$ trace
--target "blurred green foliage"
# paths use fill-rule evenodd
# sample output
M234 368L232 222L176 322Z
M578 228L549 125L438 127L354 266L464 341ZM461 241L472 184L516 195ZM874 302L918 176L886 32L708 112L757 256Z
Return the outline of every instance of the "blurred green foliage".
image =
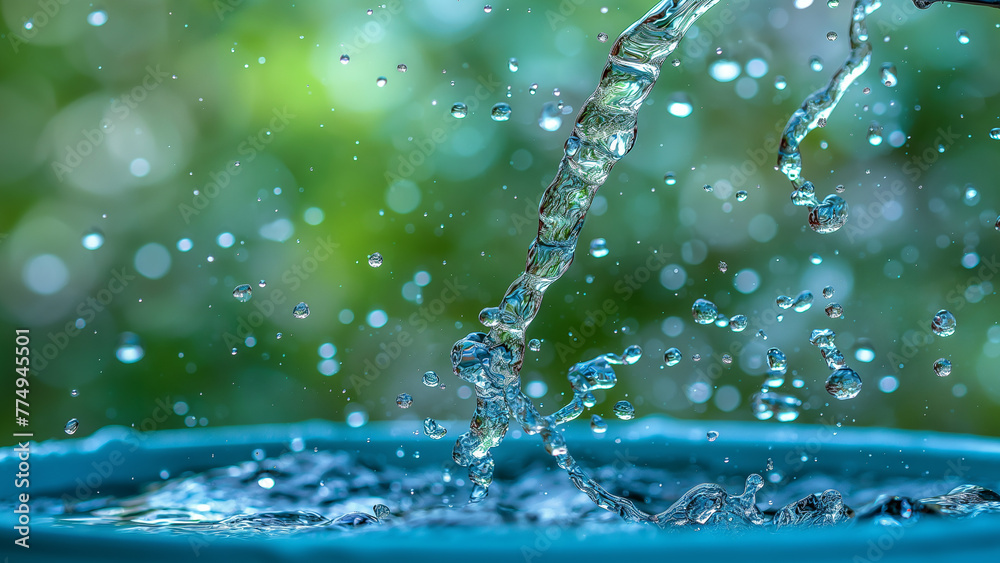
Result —
M520 270L535 228L537 200L553 175L573 118L594 88L614 37L650 7L643 2L495 0L490 11L470 0L393 0L383 5L344 1L109 1L98 4L4 0L0 44L0 234L0 323L9 329L30 328L36 369L31 383L31 429L38 438L59 437L66 420L78 417L82 436L110 423L159 428L296 421L316 417L341 420L355 410L372 419L466 418L474 407L450 372L450 345L479 326L479 309L495 304ZM1000 122L1000 81L993 55L1000 51L998 12L956 5L917 11L908 0L890 0L871 17L872 67L845 97L825 128L814 131L803 145L805 172L823 196L840 183L853 214L847 228L826 237L807 230L804 211L789 203L789 185L773 167L779 130L804 97L826 82L846 55L850 2L797 9L791 0L720 2L679 47L640 115L638 142L603 188L584 229L575 265L552 289L528 334L545 342L525 363L524 380L546 383L542 412L560 407L570 364L639 343L646 352L640 363L618 369L619 387L602 395L595 411L608 417L613 402L628 397L642 414L750 420L749 397L761 385L761 356L768 346L781 347L804 388L782 387L807 402L801 420L995 434L1000 398L996 281L998 200L994 170L1000 144L987 136ZM822 389L828 371L807 335L828 326L866 386L857 399L837 402ZM691 323L690 306L699 296L714 300L726 315L746 314L752 322L744 333ZM944 307L957 314L959 329L951 338L923 339L932 316ZM809 289L817 301L806 313L776 310L775 297ZM537 125L543 103L560 101L570 108L555 133ZM123 332L138 335L145 355L129 365L115 357ZM722 58L740 63L741 76L730 83L712 79L709 66ZM846 317L829 320L820 290L832 284ZM669 115L668 102L683 92L695 109L686 119ZM686 398L695 382L709 381L714 396L698 404ZM900 83L891 89L880 83L879 66L894 62ZM494 123L488 109L500 101L512 105L512 119ZM585 248L597 236L607 239L610 256L593 258ZM956 366L948 378L935 377L930 364L948 356ZM882 123L886 141L874 147L865 138L872 120ZM444 390L423 387L419 379L426 369L441 373ZM662 353L674 345L686 358L676 367L662 367ZM239 283L253 284L253 298L240 304L231 293ZM871 364L854 360L864 338L877 354ZM176 414L150 423L159 404L179 404ZM101 248L85 249L80 239L93 231L104 235ZM879 381L889 374L899 379L898 391L879 392ZM307 319L294 319L291 308L302 300L312 308ZM400 391L415 397L408 411L394 406ZM458 121L449 109L461 100L470 114ZM366 257L377 250L385 259L380 268L369 267ZM367 322L373 310L389 317L378 329ZM322 363L322 344L334 344L333 362ZM594 328L585 324L603 308L611 312ZM646 271L651 248L662 249L654 268ZM810 70L809 57L821 57L824 70ZM232 247L218 244L223 232L234 235ZM667 171L676 172L677 185L664 185ZM968 30L969 44L956 40L958 29ZM13 377L1 394L13 397Z

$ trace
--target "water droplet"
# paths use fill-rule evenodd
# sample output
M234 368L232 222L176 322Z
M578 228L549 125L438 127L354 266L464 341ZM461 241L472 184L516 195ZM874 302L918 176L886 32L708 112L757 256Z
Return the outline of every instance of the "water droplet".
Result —
M432 371L428 371L423 374L422 379L423 384L428 387L436 387L440 382L440 378L436 372Z
M879 146L883 140L883 129L881 124L876 121L872 121L869 127L867 135L868 142L873 146Z
M892 63L884 63L880 68L880 77L883 84L888 87L892 87L896 86L898 82L897 69Z
M952 370L952 365L951 361L945 358L938 358L933 364L933 369L936 375L940 377L946 377L950 375Z
M839 6L839 0L828 0L827 3L828 7L832 9L833 8L835 8Z
M784 353L779 348L771 348L767 350L765 357L769 372L784 375L787 370L787 359Z
M368 263L371 267L376 268L380 267L383 262L383 257L378 251L368 256Z
M104 237L100 230L94 229L84 235L81 240L82 246L89 250L98 250L104 243Z
M433 418L427 417L423 423L423 429L425 434L432 439L438 440L444 437L447 433L447 429L441 425L435 420ZM397 405L399 400L397 397Z
M107 12L103 10L95 10L97 11L90 12L87 16L87 21L91 26L98 27L103 25L107 22L108 18Z
M667 106L667 111L672 115L676 117L683 118L688 117L693 111L693 105L688 96L684 93L675 93L671 98Z
M989 135L991 139L1000 141L1000 128L994 128L990 130Z
M71 397L75 397L79 396L80 393L78 389L72 389L70 392Z
M236 355L238 354L238 348L234 347L231 350L231 355L235 356Z
M837 33L833 31L829 31L826 35L826 38L830 41L835 41L838 37Z
M957 326L957 321L953 314L947 310L939 310L932 320L931 327L933 332L938 336L945 337L952 335L955 331Z
M774 86L777 90L784 90L787 86L787 82L784 76L779 75L775 77Z
M823 288L822 294L824 298L829 299L833 297L835 292L835 289L831 286L827 286Z
M451 109L451 114L454 118L458 119L462 119L466 117L468 113L468 109L465 103L458 102L453 105Z
M682 359L682 354L678 348L672 347L665 351L664 356L664 361L667 366L674 366L678 364Z
M722 362L727 365L732 363L732 356L729 354L723 354L721 358Z
M64 432L69 435L73 434L78 430L79 426L79 422L77 418L73 418L66 422L64 429Z
M751 402L751 409L756 418L760 420L767 420L773 418L781 422L790 422L796 420L799 415L799 410L802 404L800 400L790 395L786 395L771 391L764 391L753 395Z
M857 396L861 389L862 383L860 376L852 369L845 367L834 371L826 380L825 387L828 392L839 400L844 400L851 399Z
M532 83L529 88L529 94L532 95L536 94L536 93L538 89L538 84L536 83Z
M542 107L539 118L538 123L541 128L546 131L557 131L561 126L562 122L561 111L556 103L552 102L546 102Z
M242 284L235 287L233 291L233 297L242 303L246 302L250 300L252 296L252 286L248 284Z
M116 358L123 363L128 364L136 363L144 357L144 349L137 334L130 332L123 332L120 337L118 349L116 349Z
M293 312L293 316L296 318L303 319L309 316L310 312L309 306L304 302L300 302L294 307Z
M633 405L629 401L621 400L616 403L613 408L614 413L620 420L631 420L635 415L635 410Z
M707 434L707 438L709 442L714 442L719 437L719 433L716 431L708 431Z
M596 434L602 434L606 432L608 427L607 423L598 415L594 414L591 418L591 422L590 424L592 431Z
M541 340L537 339L531 339L528 343L528 347L530 351L536 352L540 351L541 347Z
M404 393L400 393L396 398L396 403L398 407L402 409L406 409L410 407L412 403L412 398L410 394Z
M826 234L834 232L841 228L847 222L848 214L848 205L842 198L834 194L830 194L825 197L822 203L818 206L811 208L808 219L810 228L816 232Z
M640 346L636 345L629 345L624 351L622 355L622 360L625 364L629 365L633 365L641 359L642 354L642 350Z
M403 64L398 64L397 67L397 71L403 73L405 73L408 69L407 70L407 65Z
M345 65L349 63L350 62L350 58L347 54L343 54L340 58L340 62Z
M829 329L818 329L812 331L809 341L812 345L819 347L821 349L831 349L835 347L835 332Z
M694 302L692 309L692 312L695 322L699 324L712 324L718 316L718 310L716 304L704 299L699 299Z
M738 202L742 202L746 200L748 197L748 192L744 190L740 190L736 192L735 197Z
M706 184L703 186L703 190L708 193L711 193L713 190L713 186L710 185L710 184Z
M388 518L391 514L390 510L386 505L382 504L376 504L373 508L373 512L376 518L380 520L384 520Z
M485 5L483 9L485 13L491 13L492 9L492 6L488 4L486 5Z
M381 76L379 77L378 77L376 81L376 85L379 87L383 87L386 85L387 81L386 77Z
M607 42L608 38L607 34L603 32L599 32L601 33L598 33L597 38L601 43Z
M664 176L664 183L669 186L676 185L677 181L676 177L674 172L667 172Z
M776 303L779 307L783 309L787 309L791 308L794 303L794 299L788 296L784 295L779 295L776 299Z
M596 258L601 258L607 256L609 252L604 238L594 238L590 243L590 255Z
M722 82L730 82L736 79L742 73L742 67L739 62L724 59L720 59L712 63L709 67L708 71L710 76L717 81Z
M825 308L825 312L828 317L834 319L842 317L844 312L843 307L838 303L831 303Z
M725 273L728 269L728 265L725 261L720 261L718 267L718 268L720 272Z
M818 72L823 70L823 64L821 59L817 56L812 56L809 61L809 65L812 70Z
M810 309L814 300L814 296L810 291L806 290L797 295L792 306L794 311L799 312L804 312Z
M971 40L971 39L967 31L963 29L957 30L956 36L960 44L968 44Z
M502 102L494 105L491 110L491 118L497 122L504 122L510 119L512 111L508 104Z
M729 319L728 325L732 332L742 332L747 328L748 324L748 318L744 315L740 314L734 316Z

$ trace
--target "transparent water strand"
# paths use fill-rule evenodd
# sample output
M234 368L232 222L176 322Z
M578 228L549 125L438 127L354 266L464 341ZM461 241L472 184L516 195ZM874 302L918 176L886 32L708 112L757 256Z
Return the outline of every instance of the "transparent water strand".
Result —
M811 131L827 120L851 84L861 76L870 66L872 49L869 39L866 18L881 6L881 0L855 0L852 10L852 19L850 29L850 54L841 67L836 71L828 84L807 97L800 108L793 113L784 129L778 154L778 167L793 184L793 203L810 209L810 225L816 232L827 233L837 231L847 221L847 206L839 196L829 194L822 203L815 197L813 184L802 178L802 158L799 145Z
M451 354L456 375L474 385L478 402L469 430L456 441L453 457L457 464L469 467L470 480L474 483L473 501L484 497L492 480L493 462L489 450L499 445L506 433L511 414L528 433L541 435L548 449L568 472L574 484L601 506L636 521L653 522L655 517L634 508L630 500L608 493L576 466L555 426L580 415L585 401L575 393L571 403L550 417L541 416L520 389L519 377L525 349L525 331L539 310L545 290L564 274L573 261L580 231L597 190L607 178L613 166L631 150L636 135L638 111L657 80L662 63L675 48L688 28L719 0L663 0L621 34L613 46L599 85L581 109L555 176L539 204L539 227L536 239L530 244L524 272L512 283L498 307L484 310L479 317L490 329L489 334L473 333L456 343Z

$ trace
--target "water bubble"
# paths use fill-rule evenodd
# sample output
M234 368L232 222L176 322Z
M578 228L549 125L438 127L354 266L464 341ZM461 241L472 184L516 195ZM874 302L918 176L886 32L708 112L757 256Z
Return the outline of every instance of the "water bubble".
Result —
M299 302L293 309L293 316L296 318L303 319L309 316L310 312L309 306L304 302Z
M518 68L518 60L515 58L510 58L508 61L508 65L509 71L513 73L517 72Z
M608 36L605 32L602 32L598 33L597 38L600 42L604 43L608 40Z
M847 222L848 214L848 205L842 198L834 194L826 195L821 205L811 208L808 219L810 228L816 232L826 234L834 232L842 227Z
M933 364L933 369L936 375L940 377L946 377L950 375L952 370L952 365L951 361L945 358L938 358Z
M953 314L947 310L941 310L937 312L932 320L931 327L933 332L938 336L945 337L952 335L955 331L957 326L957 321Z
M423 374L422 379L423 384L428 387L436 387L440 382L440 378L436 372L432 371L428 371Z
M776 304L782 309L788 309L792 307L795 302L793 298L785 295L779 295L776 299Z
M699 299L694 302L692 309L692 312L695 322L699 324L711 324L715 321L719 314L716 305L710 301L703 299Z
M835 41L838 37L837 33L833 31L829 31L826 35L826 38L830 41Z
M779 75L775 77L774 86L777 90L784 90L787 86L787 82L784 76Z
M771 391L764 391L753 395L751 402L751 408L753 413L758 420L767 420L773 418L781 422L790 422L796 420L799 415L799 410L802 404L801 400L789 395L786 395Z
M376 81L376 85L379 87L383 87L387 84L387 79L383 76L379 76Z
M825 309L827 316L833 319L842 317L844 312L843 308L840 304L836 303L830 303Z
M728 264L724 261L720 261L718 265L718 268L720 272L724 273L726 272L728 268Z
M664 176L664 183L669 186L676 185L677 181L676 177L674 172L667 172Z
M510 119L512 111L508 104L501 102L494 105L491 109L491 118L497 122L504 122Z
M347 54L343 54L340 58L340 62L345 65L349 63L350 62L350 58Z
M735 197L738 202L742 202L746 200L748 197L748 192L744 190L740 190L736 192Z
M673 366L678 364L682 359L682 354L679 349L675 347L671 347L665 351L664 356L664 361L667 366Z
M597 414L592 415L590 424L592 431L596 434L602 434L606 432L608 427L607 423Z
M991 139L1000 141L1000 128L994 128L990 130L989 135Z
M248 284L242 284L235 287L233 291L233 297L242 303L246 302L250 300L252 296L252 286Z
M459 102L453 105L451 109L451 114L454 118L458 119L462 119L466 117L468 113L468 109L465 103Z
M967 31L963 29L957 30L956 36L960 44L968 44L971 39Z
M835 347L835 332L829 329L818 329L812 331L809 341L812 345L819 347L821 349L831 349Z
M719 437L719 433L716 431L708 431L707 434L707 438L709 442L713 442Z
M534 352L537 352L541 350L541 340L537 339L531 339L528 343L528 349Z
M810 291L806 290L797 295L792 306L794 311L799 312L804 312L811 308L815 296Z
M371 267L376 268L380 267L383 262L383 257L378 251L368 256L368 263Z
M609 252L604 238L594 238L590 243L590 255L596 258L601 258L607 256Z
M823 70L823 64L821 59L817 56L812 56L809 61L809 65L812 70L818 72Z
M876 121L872 121L869 127L867 135L868 142L873 146L879 146L883 140L883 129L881 124Z
M425 434L432 439L438 440L444 437L447 433L447 429L441 425L435 420L433 418L427 417L423 423L423 429ZM398 403L398 397L397 399L397 405Z
M386 505L382 504L376 504L373 508L373 512L375 517L381 521L387 519L390 515L390 509Z
M83 247L89 250L95 250L100 248L103 244L105 239L101 231L95 229L83 235L81 242Z
M562 122L562 118L557 104L553 102L546 102L542 107L539 118L538 123L541 128L546 131L557 131L561 126Z
M671 98L667 106L667 111L672 115L676 117L683 118L688 117L693 111L693 105L687 95L683 93L675 93Z
M400 393L396 398L396 403L398 407L402 409L406 409L410 407L412 403L412 398L410 394L404 393Z
M79 422L77 418L73 418L66 422L64 429L64 432L69 435L73 434L78 430L79 426Z
M845 367L837 370L830 375L826 380L825 387L828 393L840 400L844 400L851 399L857 396L861 389L862 383L860 376L854 370Z
M621 400L616 403L613 408L614 413L620 420L631 420L635 415L635 410L633 405L629 401Z
M898 82L897 71L896 67L891 63L884 63L880 69L880 76L881 80L885 86L890 87L896 86Z
M831 286L827 286L822 290L822 294L824 298L829 299L833 297L835 292L835 289Z

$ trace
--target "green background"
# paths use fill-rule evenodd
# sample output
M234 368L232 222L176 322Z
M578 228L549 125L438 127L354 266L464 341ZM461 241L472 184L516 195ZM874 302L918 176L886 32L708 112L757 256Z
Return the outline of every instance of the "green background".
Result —
M67 419L80 419L79 437L111 423L154 429L327 419L384 419L467 419L475 404L450 371L450 345L479 326L478 311L497 302L521 269L535 229L537 200L553 175L574 116L596 84L614 38L649 7L645 2L494 1L490 12L471 0L360 2L111 1L94 4L3 0L0 48L0 323L11 342L16 328L29 328L32 340L31 429L37 438L62 437ZM807 229L804 210L790 205L788 182L773 169L778 132L806 95L825 83L847 54L850 1L832 10L822 1L802 9L784 1L720 2L680 46L640 113L638 142L600 190L571 270L552 287L528 335L545 341L525 362L523 382L544 382L543 413L562 406L569 365L634 343L644 348L641 362L618 369L619 387L601 394L595 412L612 419L611 404L627 396L641 415L662 413L681 418L753 420L748 399L762 381L761 355L769 345L783 349L804 388L781 387L806 402L800 421L996 434L1000 403L997 281L996 166L1000 145L987 134L1000 124L1000 79L993 56L1000 51L1000 11L940 4L919 13L908 0L890 0L870 18L873 66L847 94L826 125L803 143L804 172L822 197L841 183L852 214L848 227L825 237ZM812 328L834 328L839 346L866 383L857 399L836 402L822 388L829 371L807 338ZM711 298L725 315L746 314L752 321L743 334L691 322L691 303ZM955 312L959 329L951 338L926 338L926 326L942 307ZM808 289L817 295L813 308L803 313L776 310L774 298ZM560 101L573 108L555 133L537 125L543 103ZM145 355L129 365L115 358L123 332L138 335ZM10 402L0 426L13 432L13 356L9 344L2 395ZM708 70L720 58L740 63L740 78L720 83ZM832 284L846 317L829 320L820 290ZM685 119L668 114L667 105L679 93L689 97L694 111ZM890 89L879 82L879 66L894 62L900 83ZM865 140L872 119L883 124L886 141L876 148ZM511 120L492 122L488 108L501 101L511 104ZM590 257L585 248L594 237L607 238L608 257ZM937 357L952 358L951 376L936 378L930 366ZM446 389L426 388L419 380L424 370L437 370ZM663 351L674 345L685 355L679 366L663 367ZM100 249L85 249L80 238L96 229L105 237ZM253 298L241 304L231 294L240 283L253 283ZM854 358L866 338L877 356L868 364ZM606 304L611 313L591 331L585 321ZM457 121L448 111L459 100L469 105L469 117ZM312 308L307 319L294 319L291 308L302 300ZM687 398L699 380L712 389L712 397ZM878 384L888 374L898 379L898 391L883 393ZM372 311L384 311L388 322L376 329L366 321ZM749 77L747 62L766 61L764 76ZM323 343L334 344L333 363L320 364ZM408 411L394 405L401 391L415 397ZM647 267L651 248L662 249L663 261ZM376 250L385 257L380 269L366 263ZM216 240L230 232L236 243L224 249ZM823 71L809 69L813 55L823 59ZM677 185L664 185L667 171L676 172Z

